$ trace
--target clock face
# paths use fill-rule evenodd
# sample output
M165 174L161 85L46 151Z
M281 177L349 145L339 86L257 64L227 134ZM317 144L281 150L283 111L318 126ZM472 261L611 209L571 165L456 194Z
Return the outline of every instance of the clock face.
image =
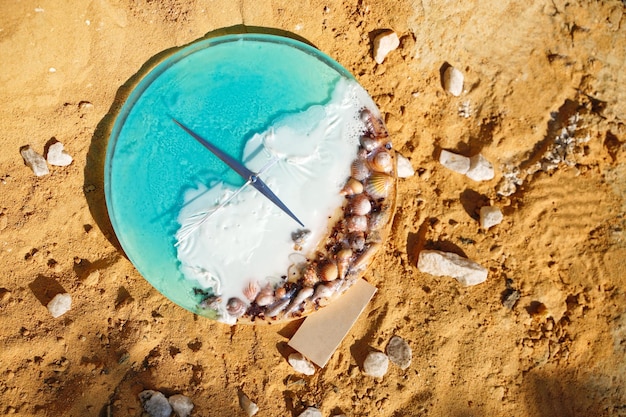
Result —
M113 227L127 256L145 278L173 302L197 314L226 322L272 322L300 317L318 309L343 292L361 276L385 237L395 204L394 157L380 113L367 93L345 69L318 50L289 38L257 34L246 34L207 39L183 48L161 62L139 82L118 114L110 139L105 166L105 193ZM290 211L290 215L201 143L203 139L254 173Z

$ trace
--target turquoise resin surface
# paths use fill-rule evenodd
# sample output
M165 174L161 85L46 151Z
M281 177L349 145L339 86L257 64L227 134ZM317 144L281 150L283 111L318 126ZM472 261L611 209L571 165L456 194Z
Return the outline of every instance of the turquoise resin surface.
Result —
M334 87L341 77L352 79L351 75L336 62L312 47L291 39L271 35L245 34L227 36L200 41L178 51L162 62L140 81L122 108L115 123L108 147L105 168L105 188L107 204L113 226L124 251L142 275L158 290L175 303L195 313L199 297L194 291L193 282L183 279L176 255L174 235L179 227L177 217L182 206L184 192L200 183L208 184L218 179L238 186L242 181L221 162L172 122L173 116L239 160L245 144L254 134L265 130L282 116L297 113L315 104L327 104Z

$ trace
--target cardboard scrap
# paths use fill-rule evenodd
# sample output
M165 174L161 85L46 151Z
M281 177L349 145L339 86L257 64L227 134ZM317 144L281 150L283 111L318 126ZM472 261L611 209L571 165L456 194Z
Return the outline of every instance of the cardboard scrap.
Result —
M303 323L291 339L288 344L318 366L323 368L353 325L377 290L374 286L364 280L360 279L340 297L332 303L306 318Z

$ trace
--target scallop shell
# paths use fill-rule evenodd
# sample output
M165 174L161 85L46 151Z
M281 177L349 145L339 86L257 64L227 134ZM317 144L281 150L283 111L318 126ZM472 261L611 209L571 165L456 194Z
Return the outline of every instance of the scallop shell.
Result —
M363 232L367 230L368 224L368 220L366 216L360 215L354 215L346 218L346 227L349 232Z
M352 164L351 169L351 176L358 181L362 181L366 179L370 174L370 170L368 166L366 161L360 159L356 159Z
M259 293L260 289L256 280L254 280L249 282L247 286L242 291L245 297L250 301L254 301Z
M369 162L369 164L373 171L386 173L390 173L393 169L393 158L391 154L385 150L381 150L372 156Z
M273 288L269 285L267 285L260 291L256 298L256 301L257 305L262 307L267 306L275 302L274 292Z
M235 297L228 299L226 307L227 312L232 316L237 318L241 316L246 312L247 308L247 304L240 299Z
M356 179L351 177L351 179L350 177L341 191L341 194L351 196L349 195L354 195L362 193L364 188L363 185L360 181Z
M367 131L372 137L379 138L385 138L388 136L388 132L384 123L382 119L377 116L368 108L364 108L361 112L361 119L364 123L366 127Z
M368 179L365 185L365 191L372 197L376 199L385 198L388 196L393 186L393 177L384 173L374 172Z
M321 280L327 282L332 281L338 278L338 267L336 263L332 261L327 261L322 264L319 268L319 276Z
M349 205L348 205L350 213L361 216L366 215L371 211L372 207L368 197L362 194L358 194L350 200Z

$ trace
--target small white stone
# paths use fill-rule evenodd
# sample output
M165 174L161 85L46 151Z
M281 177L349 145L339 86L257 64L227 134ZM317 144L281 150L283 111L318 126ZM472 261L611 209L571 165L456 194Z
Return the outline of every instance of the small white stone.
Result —
M251 417L257 414L259 410L259 408L256 403L252 402L243 392L239 392L239 404L242 409L250 417Z
M49 146L47 156L47 160L50 165L57 166L67 166L72 163L73 159L68 153L64 151L64 146L61 142L57 142Z
M486 268L473 261L453 253L433 250L425 250L420 252L417 267L422 272L437 276L449 276L455 278L464 286L470 286L479 284L483 282L487 279L488 272Z
M144 390L138 395L145 411L152 417L170 417L172 412L172 408L169 403L167 399L161 392L150 390Z
M390 340L386 348L386 352L388 356L390 361L398 366L403 370L407 369L410 365L412 360L412 351L409 345L405 340L398 336L393 336Z
M322 414L320 410L314 407L308 407L308 408L298 415L298 417L322 417Z
M407 178L413 176L415 172L409 160L400 154L398 153L396 154L397 160L397 176L400 178Z
M36 176L40 177L49 174L49 169L45 159L28 145L19 150L27 166L31 168Z
M463 90L464 76L462 72L454 67L450 66L445 71L443 77L443 85L445 90L451 94L455 96L460 96Z
M296 371L305 375L312 375L315 373L315 369L314 365L305 358L302 354L298 353L293 353L289 355L288 360L289 363Z
M47 305L47 307L51 315L55 318L59 317L64 314L71 309L71 302L72 302L70 294L66 293L62 293L54 296Z
M181 394L177 394L172 396L168 398L168 402L178 417L188 417L193 409L194 405L190 398Z
M49 68L49 73L55 73L57 71L56 68L52 67Z
M380 352L370 352L366 358L363 364L363 373L366 375L377 378L381 378L388 372L389 358L384 353Z
M480 208L480 226L484 229L488 229L492 227L501 223L503 219L503 215L501 211L498 207L492 206L484 206Z
M450 152L446 150L442 150L440 156L439 161L442 165L451 170L462 174L466 174L470 167L470 158Z
M378 64L382 64L387 55L392 51L398 48L399 44L400 44L399 39L396 33L390 30L378 34L374 40L373 51L375 60Z
M485 158L480 154L478 154L470 158L470 166L468 170L465 175L469 178L475 181L487 181L493 179L495 175L493 165Z

